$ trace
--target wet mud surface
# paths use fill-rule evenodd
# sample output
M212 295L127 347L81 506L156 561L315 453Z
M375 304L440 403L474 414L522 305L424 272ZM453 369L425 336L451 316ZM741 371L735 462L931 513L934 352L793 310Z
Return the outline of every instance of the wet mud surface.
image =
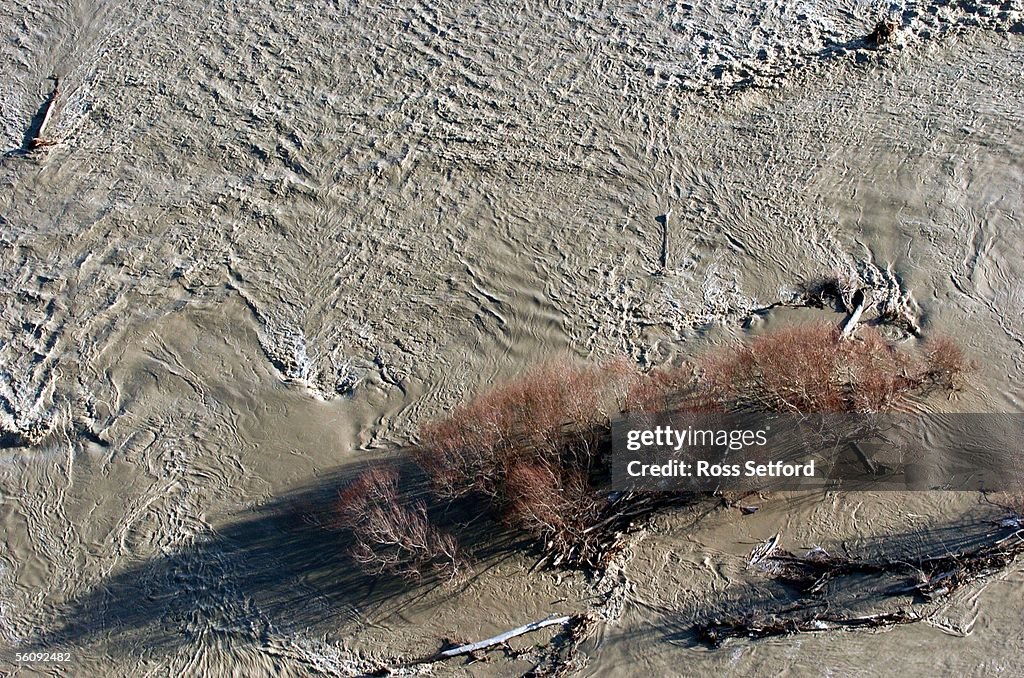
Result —
M1020 2L905 3L895 10L865 2L494 4L414 2L282 6L276 3L4 2L0 127L0 289L0 641L5 655L30 648L72 652L75 675L206 674L357 675L388 659L434 652L444 636L474 641L553 613L571 614L591 606L597 584L577 575L530 571L531 555L500 540L484 549L473 579L458 587L405 587L360 575L321 513L344 477L413 443L417 424L534 363L567 354L596 360L622 355L651 366L793 320L800 310L755 311L792 298L801 281L837 270L887 270L912 296L924 336L940 332L958 339L980 364L972 389L944 406L959 411L1020 411L1024 356L1024 265L1020 257L1024 159L1024 45ZM974 675L1014 671L1022 649L1019 568L948 603L929 622L883 632L798 636L707 650L691 643L688 622L716 611L765 604L778 593L741 567L752 545L781 531L794 549L841 545L861 555L884 545L933 552L964 541L992 510L971 493L779 496L751 517L722 509L696 523L689 514L663 516L629 550L622 591L597 634L583 646L589 675L712 671L726 675L878 675L900 656L909 666ZM25 154L25 136L52 88L51 73L62 79L47 135L56 145ZM525 662L496 658L491 663L435 665L434 672L508 675L531 668ZM897 24L891 45L865 39L886 15Z

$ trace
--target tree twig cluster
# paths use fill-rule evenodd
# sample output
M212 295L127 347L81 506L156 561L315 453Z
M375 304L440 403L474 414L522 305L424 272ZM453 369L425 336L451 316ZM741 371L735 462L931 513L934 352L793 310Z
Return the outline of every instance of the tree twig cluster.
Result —
M355 540L350 552L354 560L370 572L395 574L410 579L420 579L426 572L443 573L450 577L456 576L461 567L462 559L456 540L430 523L425 504L421 501L405 503L399 496L398 473L390 469L375 468L366 471L341 492L336 506L339 523L351 531Z

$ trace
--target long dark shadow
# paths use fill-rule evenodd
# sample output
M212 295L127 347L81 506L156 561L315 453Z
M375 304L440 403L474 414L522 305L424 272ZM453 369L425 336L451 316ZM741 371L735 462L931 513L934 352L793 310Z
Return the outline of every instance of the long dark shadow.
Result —
M170 652L191 641L197 629L224 628L324 629L335 629L347 620L371 621L366 614L378 619L396 612L442 582L425 579L414 583L389 575L376 576L363 572L347 553L351 542L347 532L338 527L333 509L340 488L366 468L367 464L354 464L337 469L309 485L289 492L227 526L203 535L193 545L116 573L54 613L65 622L60 628L37 636L28 647L38 648L69 647L105 642L111 652ZM494 561L521 547L523 543L502 529L500 523L467 506L435 505L430 507L439 524L455 533L475 562L478 574ZM399 451L396 463L405 466L403 498L426 497L427 488ZM476 514L477 520L462 520Z

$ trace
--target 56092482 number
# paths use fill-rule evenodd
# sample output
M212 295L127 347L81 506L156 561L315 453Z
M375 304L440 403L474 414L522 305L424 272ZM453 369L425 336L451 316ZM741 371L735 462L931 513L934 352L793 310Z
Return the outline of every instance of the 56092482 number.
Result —
M67 652L19 652L15 654L15 660L19 662L71 662L71 653Z

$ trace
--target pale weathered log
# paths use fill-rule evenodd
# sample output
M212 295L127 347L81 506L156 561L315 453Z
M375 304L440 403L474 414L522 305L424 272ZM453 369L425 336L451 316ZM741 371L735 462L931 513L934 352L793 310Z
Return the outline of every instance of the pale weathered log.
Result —
M45 133L50 121L59 92L59 78L53 76L54 88L46 103L46 107L36 135L31 141L30 148L34 149L46 146L53 145L55 142L46 138Z
M504 643L513 638L550 626L567 624L573 620L573 616L550 617L524 625L490 638L439 652L436 658L443 659L468 654L497 645Z
M859 291L860 300L844 326L841 333L841 339L845 339L850 336L858 323L863 312L867 302L866 295Z

